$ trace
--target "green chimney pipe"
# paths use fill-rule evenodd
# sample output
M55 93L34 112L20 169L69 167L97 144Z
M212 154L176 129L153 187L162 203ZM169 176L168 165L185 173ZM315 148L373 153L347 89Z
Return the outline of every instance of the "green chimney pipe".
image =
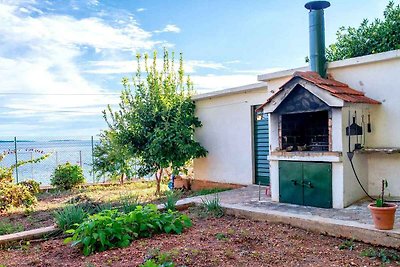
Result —
M325 39L324 16L324 9L330 6L330 3L327 1L312 1L305 4L305 8L309 10L309 24L310 56L310 66L312 71L319 73L321 77L326 78L326 68L325 45Z

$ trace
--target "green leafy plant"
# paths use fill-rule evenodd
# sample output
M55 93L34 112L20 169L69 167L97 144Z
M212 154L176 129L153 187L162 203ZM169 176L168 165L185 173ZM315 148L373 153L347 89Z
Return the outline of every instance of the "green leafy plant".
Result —
M104 251L111 248L122 247L130 246L129 245L133 239L144 237L149 237L158 233L171 233L180 234L186 228L191 226L191 221L187 215L177 213L170 211L163 213L157 210L157 205L149 204L145 206L137 206L135 210L127 214L119 212L117 209L109 210L105 210L99 213L90 216L75 229L71 229L65 232L72 234L72 237L66 238L65 243L72 242L72 244L81 246L84 255L88 255L96 251Z
M201 203L202 208L206 210L206 212L214 216L215 217L222 217L224 214L224 210L220 204L220 200L218 195L215 195L213 198L209 199L202 199L202 205Z
M24 229L23 225L22 225L18 223L11 223L10 220L3 219L0 223L0 235L4 235L23 231Z
M380 194L379 198L376 199L376 204L375 202L376 207L384 207L385 205L384 199L385 189L386 188L388 187L388 183L387 180L382 180L381 194Z
M146 258L144 262L140 267L174 267L175 265L173 262L171 253L166 252L162 253L157 249L153 249L155 250L151 250L150 255Z
M78 165L73 165L67 162L67 163L60 165L57 166L54 172L51 177L51 185L52 185L60 189L67 190L71 189L75 187L84 183L85 181L82 168Z
M164 203L163 203L166 210L176 211L176 204L181 197L182 196L182 192L178 191L166 191L165 195L166 195Z
M354 239L348 239L350 240L346 240L341 243L338 247L340 250L348 250L352 251L355 247Z
M76 205L67 205L62 210L54 212L54 217L57 225L61 230L65 231L74 228L76 228L76 224L79 224L83 222L88 216L87 212L80 206Z
M222 233L217 233L216 235L216 239L219 240L227 240L227 238L226 234Z
M384 20L376 19L370 23L366 18L358 28L350 27L341 27L336 34L338 40L326 49L328 61L332 61L378 53L393 50L400 49L400 5L395 5L393 1L390 1L387 6L384 12Z
M397 251L393 250L385 249L378 249L370 248L365 250L364 249L361 253L361 256L370 257L368 258L374 259L378 259L384 263L389 263L393 261L394 261L398 262L400 259L400 255Z

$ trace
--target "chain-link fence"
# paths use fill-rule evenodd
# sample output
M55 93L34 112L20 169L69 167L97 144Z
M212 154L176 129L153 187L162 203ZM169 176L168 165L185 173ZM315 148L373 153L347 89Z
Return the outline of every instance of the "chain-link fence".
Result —
M30 163L14 168L14 179L19 182L31 179L41 183L41 185L49 185L51 176L55 169L59 164L63 164L67 162L81 166L85 175L86 181L90 183L103 182L105 178L95 176L92 170L93 156L93 149L99 141L92 137L75 139L63 138L23 138L19 137L5 138L0 138L0 153L5 153L6 157L0 162L0 166L4 166L9 167L20 161L27 161L38 158L44 155L49 154L48 158L36 163Z

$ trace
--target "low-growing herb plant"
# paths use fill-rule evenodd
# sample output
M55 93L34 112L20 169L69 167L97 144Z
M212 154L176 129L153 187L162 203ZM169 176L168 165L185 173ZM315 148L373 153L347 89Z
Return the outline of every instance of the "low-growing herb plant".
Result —
M129 194L125 195L121 195L120 197L120 201L121 205L120 210L124 213L128 213L136 209L137 206L140 205L139 198L137 195Z
M384 249L378 249L370 248L365 250L364 249L361 253L361 256L370 257L368 258L374 259L378 259L384 263L389 263L393 261L397 262L400 261L400 255L396 250Z
M85 181L82 168L78 165L73 165L67 162L67 163L60 165L58 165L54 171L54 172L51 177L51 184L59 189L68 190L73 188L84 183Z
M223 216L224 214L224 210L220 204L220 200L218 195L215 195L213 198L209 199L202 199L202 205L201 203L202 208L206 210L207 213L213 216L218 218Z
M129 246L132 240L143 237L149 237L155 234L162 233L173 233L178 234L182 233L184 229L192 225L190 218L186 215L171 211L161 213L154 204L149 204L145 206L137 206L136 209L126 214L121 212L116 209L110 210L105 210L99 213L90 216L75 229L71 229L65 232L73 235L65 240L65 243L72 242L72 245L81 247L85 256L97 251L104 251L112 248Z
M158 249L156 252L157 253L154 253L147 258L146 258L144 262L140 267L173 267L176 265L173 263L172 256L170 253L160 253Z
M57 225L61 230L65 231L71 229L76 228L76 224L81 224L88 216L87 212L80 206L76 205L67 205L69 206L65 206L62 210L54 212L54 217Z
M346 240L341 243L338 247L340 250L346 250L346 249L351 251L352 250L356 247L355 246L354 239L348 239L350 240Z
M164 203L163 203L166 210L176 211L176 204L182 195L182 192L178 191L166 191L165 196L166 194L166 197Z

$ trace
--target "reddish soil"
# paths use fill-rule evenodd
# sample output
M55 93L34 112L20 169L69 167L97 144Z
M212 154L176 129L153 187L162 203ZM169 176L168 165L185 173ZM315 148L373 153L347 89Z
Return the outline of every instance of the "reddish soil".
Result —
M16 248L0 251L0 266L54 266L139 266L151 250L157 249L161 252L169 253L172 257L177 266L382 266L381 261L360 256L361 251L370 247L365 244L355 242L353 250L339 250L338 246L342 244L344 240L308 232L304 230L281 224L271 224L226 216L222 218L193 219L194 226L180 235L160 235L147 239L136 240L130 247L122 249L116 249L84 257L78 249L65 245L61 239L33 242L29 245L20 246ZM399 266L393 263L384 266Z

